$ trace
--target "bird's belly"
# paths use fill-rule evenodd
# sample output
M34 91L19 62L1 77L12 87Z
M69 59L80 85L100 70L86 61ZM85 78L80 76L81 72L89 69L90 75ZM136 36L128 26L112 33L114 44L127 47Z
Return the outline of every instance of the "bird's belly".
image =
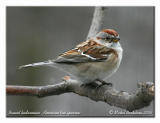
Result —
M118 69L119 65L119 61L117 60L109 60L111 61L101 62L97 62L81 63L77 64L73 69L74 69L73 72L74 70L73 75L75 76L84 83L89 83L95 81L97 79L103 79L108 77Z

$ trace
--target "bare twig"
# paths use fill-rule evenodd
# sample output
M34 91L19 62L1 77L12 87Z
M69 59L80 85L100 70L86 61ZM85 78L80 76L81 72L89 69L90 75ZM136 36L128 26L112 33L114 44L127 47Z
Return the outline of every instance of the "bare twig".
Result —
M59 84L43 86L35 86L37 87L30 86L18 86L8 85L7 88L7 94L10 95L24 95L31 96L44 97L46 96L57 95L72 92L77 94L81 96L85 96L95 101L102 101L107 103L110 105L118 107L131 111L142 108L149 105L152 100L153 100L154 96L154 84L151 82L143 82L138 84L138 89L135 93L131 94L130 94L127 92L122 91L118 91L113 88L110 86L104 85L98 88L93 86L81 86L81 82L79 82L76 80L68 79L70 80L68 80Z

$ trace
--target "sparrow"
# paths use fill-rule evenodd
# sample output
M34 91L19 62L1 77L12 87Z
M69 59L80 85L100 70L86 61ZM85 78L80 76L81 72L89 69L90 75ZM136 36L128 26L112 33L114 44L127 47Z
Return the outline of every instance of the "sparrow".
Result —
M103 80L106 79L115 73L119 67L122 59L123 50L119 42L120 38L118 33L115 30L111 29L104 29L91 38L77 45L75 48L61 54L55 59L42 62L34 63L20 66L19 69L28 67L47 66L54 67L62 70L66 72L77 79L85 85L98 81L102 83L102 84L106 84L108 83Z

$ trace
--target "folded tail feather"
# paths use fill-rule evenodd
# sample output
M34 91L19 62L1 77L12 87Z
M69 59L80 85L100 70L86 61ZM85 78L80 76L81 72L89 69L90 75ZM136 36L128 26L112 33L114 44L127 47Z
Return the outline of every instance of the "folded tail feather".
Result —
M42 62L41 62L29 64L20 66L17 68L20 69L29 67L33 67L44 66L48 66L53 64L54 62L50 60Z

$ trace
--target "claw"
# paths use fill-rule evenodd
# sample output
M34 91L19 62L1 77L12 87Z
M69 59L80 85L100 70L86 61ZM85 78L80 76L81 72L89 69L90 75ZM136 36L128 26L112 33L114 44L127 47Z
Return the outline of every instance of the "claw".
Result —
M113 86L113 84L111 83L105 82L104 80L98 79L96 80L99 81L101 83L100 87L104 85Z
M95 87L100 86L95 82L91 82L93 83L81 84L81 87L88 87L86 86L91 87Z

